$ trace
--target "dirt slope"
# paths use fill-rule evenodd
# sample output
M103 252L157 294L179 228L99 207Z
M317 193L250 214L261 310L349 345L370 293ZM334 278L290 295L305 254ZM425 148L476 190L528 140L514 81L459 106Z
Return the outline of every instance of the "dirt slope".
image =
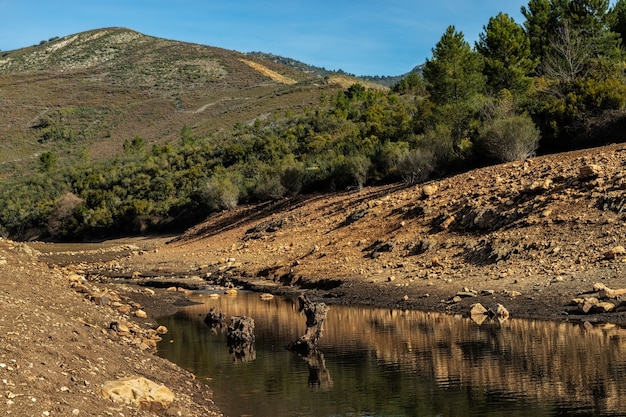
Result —
M211 217L159 252L135 259L127 266L147 274L164 264L181 272L225 280L245 281L280 291L306 289L330 302L355 303L466 313L470 305L479 302L489 307L501 302L516 317L626 321L619 299L610 300L616 309L603 315L594 307L582 316L578 305L569 305L574 297L593 297L593 284L600 281L612 289L626 287L624 247L626 243L623 210L626 204L626 177L622 169L626 163L626 146L613 146L550 156L485 168L418 186L396 185L366 188L363 192L349 191L328 196L316 195L240 208Z
M333 303L352 303L468 314L470 305L479 302L488 308L502 303L513 316L545 319L626 322L619 297L593 284L600 283L612 289L626 288L626 231L622 211L626 204L626 145L613 146L490 167L418 186L390 185L334 194L306 196L237 209L216 215L176 239L134 239L131 246L113 242L98 250L49 255L22 244L0 239L0 362L1 408L9 415L80 415L101 416L181 415L194 416L219 414L212 402L210 389L176 366L152 355L156 339L165 336L157 331L153 316L171 312L175 304L184 301L181 293L109 282L108 276L127 277L130 281L186 276L234 284L244 283L260 290L281 293L307 291L310 297ZM139 375L170 389L176 398L168 408L149 411L103 399L102 389L106 382ZM611 311L603 312L608 304L592 305L592 297L613 306ZM579 304L571 304L573 297L580 297ZM146 319L137 310L148 311Z
M175 396L174 402L165 410L153 407L159 415L207 416L219 414L211 399L212 394L209 388L195 380L191 374L152 354L156 334L152 318L139 318L134 314L140 307L133 299L149 299L154 297L151 291L145 292L125 286L110 288L80 279L81 270L77 268L49 268L38 259L40 254L25 245L0 239L0 376L0 409L3 415L28 416L150 416L156 413L130 405L114 402L103 397L102 389L106 382L126 377L140 376L167 387ZM174 301L173 294L166 294L165 300Z

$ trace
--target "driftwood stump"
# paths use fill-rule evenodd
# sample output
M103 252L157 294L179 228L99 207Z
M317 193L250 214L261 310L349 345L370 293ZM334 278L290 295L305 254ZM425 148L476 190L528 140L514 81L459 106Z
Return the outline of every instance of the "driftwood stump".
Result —
M326 317L329 307L324 303L312 303L304 294L298 297L300 307L300 311L304 311L306 318L306 330L304 335L298 340L287 347L290 350L305 356L309 355L312 351L316 350L317 343L323 332L323 323Z

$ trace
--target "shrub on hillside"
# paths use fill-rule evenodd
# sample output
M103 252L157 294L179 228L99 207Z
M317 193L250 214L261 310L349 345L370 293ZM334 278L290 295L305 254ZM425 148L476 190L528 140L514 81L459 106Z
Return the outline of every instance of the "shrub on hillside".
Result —
M535 154L540 137L540 133L529 116L523 115L511 115L506 117L489 121L484 124L479 132L479 149L483 150L490 157L501 162L507 162L525 159Z
M280 180L281 184L289 195L294 196L298 194L301 190L304 182L305 174L302 166L298 165L292 165L285 168L282 172Z
M215 210L232 209L236 207L239 201L239 189L229 177L213 177L208 179L202 196L205 204Z
M78 220L74 215L75 209L85 201L71 192L66 192L62 197L58 199L52 208L49 215L47 228L48 232L51 236L64 236L75 231L78 226Z
M398 171L405 182L410 185L423 182L428 179L434 169L434 156L432 152L421 149L412 149L398 162Z

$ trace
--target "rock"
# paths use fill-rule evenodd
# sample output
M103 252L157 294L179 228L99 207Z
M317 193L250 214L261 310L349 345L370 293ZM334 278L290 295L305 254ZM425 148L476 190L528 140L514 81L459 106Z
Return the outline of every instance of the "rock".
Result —
M168 333L168 330L166 326L161 325L157 327L155 331L156 331L156 334L163 335Z
M260 295L260 299L263 300L270 300L274 298L274 295L267 293L263 293Z
M435 247L435 241L431 239L426 238L421 240L414 244L407 245L406 249L407 249L410 255L417 255L422 254Z
M550 179L546 179L542 181L535 181L530 185L523 190L523 192L527 193L534 194L549 190L552 184L552 180Z
M84 277L78 274L74 273L67 275L67 280L71 283L81 284L85 279Z
M132 308L130 305L126 304L122 304L117 307L117 309L118 311L123 314L130 314L131 310L132 312Z
M455 220L455 216L451 215L452 216L448 216L445 220L444 219L440 226L442 228L440 229L446 230L450 227Z
M227 341L229 345L238 344L253 343L255 339L254 331L255 327L254 321L251 317L243 316L231 317L231 322L227 330Z
M483 305L479 303L474 303L470 308L470 316L479 315L485 315L489 312L488 311Z
M594 306L598 304L599 300L597 298L593 297L589 297L582 300L584 301L578 305L578 309L582 312L586 314L590 312Z
M626 295L626 288L616 289L612 289L608 287L602 283L595 283L593 287L593 291L598 292L598 298L617 298Z
M139 318L147 318L147 313L143 310L136 310L134 313L135 316Z
M463 298L475 297L478 295L474 292L470 291L461 291L456 293L456 296Z
M507 319L509 316L509 311L501 304L497 304L496 307L490 310L490 314L491 316L503 319Z
M118 333L128 334L130 331L130 329L126 324L115 321L110 323L109 328L109 329L113 330Z
M607 251L604 255L604 259L608 260L613 259L614 259L619 256L625 255L626 253L626 249L622 246L616 246Z
M483 306L479 303L478 303L471 305L470 312L470 319L476 323L478 324L482 324L488 317L488 310Z
M612 311L616 309L616 305L613 303L599 300L595 297L586 297L588 298L576 299L572 300L577 303L579 311L583 313L587 314L595 312L604 313Z
M255 340L254 330L255 328L254 320L252 318L245 316L239 316L237 317L231 317L231 322L227 329L227 343L229 352L236 362L249 362L256 359L256 353L254 344Z
M427 184L429 185L425 185L422 189L422 197L425 198L429 198L436 194L437 190L438 192L438 188L436 185L432 184Z
M581 167L580 166L578 180L590 180L596 178L602 174L602 168L598 165L589 164L591 165L585 165Z
M117 403L129 405L142 409L157 413L164 411L171 405L175 398L174 394L170 389L163 385L159 385L152 381L140 376L134 376L112 381L107 381L102 388L102 396L107 399Z
M204 323L208 326L211 327L215 327L222 326L224 322L225 318L224 312L220 311L219 314L215 308L216 307L212 307L207 314L204 319Z
M599 302L592 308L596 311L603 312L609 312L615 309L615 304L610 302Z

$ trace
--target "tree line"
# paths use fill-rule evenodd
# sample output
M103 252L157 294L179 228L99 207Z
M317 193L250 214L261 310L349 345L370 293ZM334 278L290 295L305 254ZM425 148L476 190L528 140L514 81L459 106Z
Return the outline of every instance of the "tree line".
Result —
M321 96L318 104L296 114L278 111L263 120L237 124L231 132L196 138L191 127L183 127L178 143L148 147L140 136L126 141L117 158L103 162L57 167L54 153L46 152L40 156L40 171L30 176L0 181L0 234L15 237L84 238L188 226L214 211L230 209L243 202L283 198L305 192L340 190L374 183L403 181L409 184L489 164L521 159L540 153L560 151L621 140L617 134L625 116L626 93L624 51L626 32L626 0L619 0L612 8L608 0L532 0L521 9L525 20L521 25L502 12L489 20L473 47L453 25L446 29L420 73L412 72L387 92L370 90L357 83L335 94Z

